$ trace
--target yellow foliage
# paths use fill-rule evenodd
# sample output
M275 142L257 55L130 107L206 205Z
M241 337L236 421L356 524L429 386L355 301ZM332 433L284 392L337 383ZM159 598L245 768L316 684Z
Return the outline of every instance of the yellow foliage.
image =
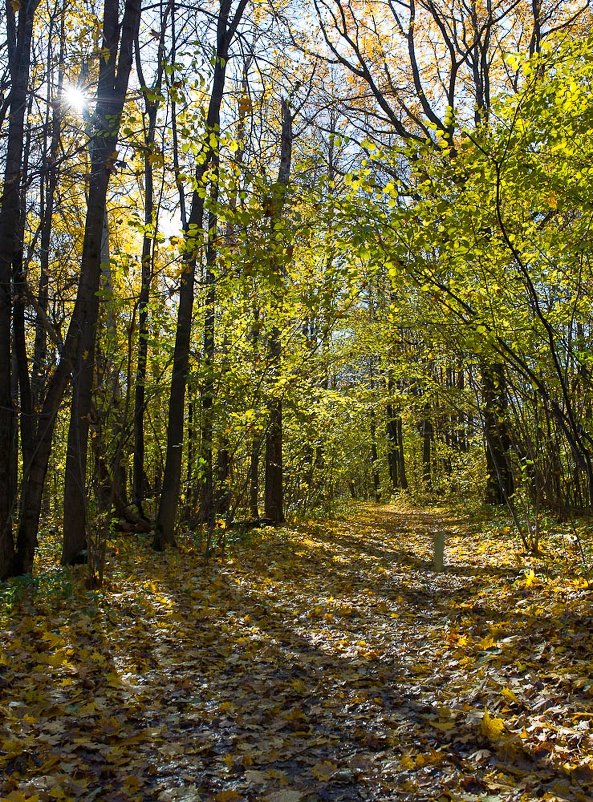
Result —
M483 715L480 728L481 734L494 743L501 740L506 735L506 728L503 719L489 716L490 715L487 709Z

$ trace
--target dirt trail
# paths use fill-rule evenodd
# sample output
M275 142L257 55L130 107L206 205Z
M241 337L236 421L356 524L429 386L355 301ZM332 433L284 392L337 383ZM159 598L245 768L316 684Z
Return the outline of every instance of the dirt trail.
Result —
M158 559L148 550L121 544L109 591L92 597L66 599L51 613L39 609L6 628L1 733L5 740L1 799L99 799L108 802L268 800L274 802L415 800L419 802L558 799L579 802L593 798L588 685L585 681L592 650L576 611L582 597L574 590L574 609L558 602L548 586L527 585L507 537L487 542L461 517L441 509L405 511L367 506L348 519L253 533L248 541L233 548L233 559L207 566L190 549ZM432 533L447 531L446 570L438 575L432 569Z

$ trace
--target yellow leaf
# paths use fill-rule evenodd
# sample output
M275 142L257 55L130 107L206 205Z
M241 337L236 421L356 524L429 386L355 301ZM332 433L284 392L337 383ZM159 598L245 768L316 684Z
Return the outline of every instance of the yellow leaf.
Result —
M504 687L501 691L501 695L508 701L514 703L519 703L519 700L515 693L508 687Z
M479 645L480 650L487 650L496 647L497 643L495 639L489 634L480 640Z
M243 798L240 794L232 790L227 791L222 791L216 794L214 798L215 802L240 802Z
M533 585L537 583L537 578L533 570L534 569L530 569L525 572L525 577L524 584L526 588L532 587Z
M338 766L330 761L321 761L313 766L311 769L311 773L317 780L324 781L329 780L336 770Z
M50 648L63 647L64 645L64 640L62 636L49 631L42 634L42 639L47 642Z
M445 721L441 722L433 722L432 727L440 731L446 732L455 729L455 723L451 721Z
M244 115L251 112L253 108L252 100L248 96L244 94L239 98L239 102L238 104L240 113Z
M483 716L480 729L481 733L492 742L498 741L505 736L506 728L503 719L490 716L489 712L486 710Z
M124 783L124 787L127 792L135 792L139 790L142 785L142 781L138 777L134 775L130 775L125 779Z

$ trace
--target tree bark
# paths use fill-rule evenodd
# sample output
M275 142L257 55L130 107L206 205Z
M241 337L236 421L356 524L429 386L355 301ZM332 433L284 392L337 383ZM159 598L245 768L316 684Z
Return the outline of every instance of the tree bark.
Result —
M73 350L72 371L72 395L64 494L64 536L61 561L67 565L77 558L86 545L87 490L86 483L89 426L91 412L101 269L102 242L108 184L115 160L119 129L132 63L133 47L139 28L141 6L139 0L126 0L121 27L119 21L119 9L117 0L104 0L103 45L105 56L101 59L95 111L92 122L91 171L79 285L75 308L70 328L75 325L71 339Z
M375 503L380 503L381 499L381 495L380 476L378 468L379 464L378 457L376 428L376 422L374 412L371 412L370 421L371 449L371 468L373 488L373 496Z
M15 455L15 414L11 392L12 357L11 351L12 295L11 271L15 258L22 260L23 241L19 234L22 230L21 185L26 112L34 17L39 0L18 3L18 11L15 17L15 5L7 0L6 9L11 86L9 98L9 117L6 144L6 158L0 207L0 452L2 456L0 460L0 580L14 573L15 549L13 535L13 516L15 512L16 490L11 468Z
M216 319L216 293L214 269L216 258L215 240L218 222L217 214L211 210L208 215L208 226L205 281L206 285L205 313L204 322L202 367L204 378L201 395L202 420L201 437L201 465L203 472L201 483L200 508L198 520L211 528L215 521L215 502L213 458L214 406L214 374ZM211 191L211 202L215 205L218 199L218 179L219 163L217 155L214 160L215 183Z
M423 418L420 424L420 428L422 437L422 477L425 488L430 488L432 484L432 443L434 431L433 425L430 418L431 408L429 404L425 404L423 411Z
M186 258L180 286L177 324L169 402L166 461L153 547L158 550L175 545L175 523L180 495L184 420L185 392L187 381L194 296L194 279L200 245L199 241L203 226L205 180L210 166L218 151L218 141L220 123L220 111L223 97L229 48L243 14L247 0L240 0L231 19L231 0L221 0L217 23L217 41L212 88L207 114L204 147L195 174L195 189L192 195L192 202L186 228Z
M514 481L510 456L511 440L508 428L506 382L503 363L482 366L482 376L484 411L484 428L486 444L487 481L485 495L486 503L494 505L505 505L514 493Z
M268 404L269 415L265 438L265 479L264 500L265 518L275 524L284 522L282 418L283 413L281 397L276 387ZM272 239L281 219L290 177L292 153L292 119L287 101L282 100L282 111L281 156L278 176L271 201L270 226ZM273 325L269 335L268 355L271 368L271 379L274 383L279 375L282 353L280 330L277 325ZM273 250L277 245L272 241L272 280L282 284L282 264Z
M134 390L134 438L132 492L132 500L141 518L145 518L143 506L146 493L144 416L145 412L149 324L148 308L152 280L154 239L156 224L155 213L153 156L156 134L156 127L160 92L162 85L165 64L164 51L164 39L167 20L171 6L167 5L160 23L160 36L157 57L157 71L152 85L149 90L144 77L138 39L135 46L136 70L141 86L147 123L144 128L144 226L141 261L141 287L138 300L138 328L137 363Z

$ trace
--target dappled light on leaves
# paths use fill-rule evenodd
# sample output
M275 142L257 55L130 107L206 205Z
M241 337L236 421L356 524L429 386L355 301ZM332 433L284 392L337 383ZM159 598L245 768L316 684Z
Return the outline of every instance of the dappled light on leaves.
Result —
M205 562L188 541L177 553L155 556L148 546L121 540L104 591L87 592L77 568L61 586L25 585L7 601L2 623L0 795L7 800L99 799L114 802L192 800L294 802L311 800L572 800L586 802L593 792L593 768L590 592L585 581L558 571L552 553L539 559L522 557L508 534L447 510L360 507L346 519L254 531L246 541L237 540L227 561ZM446 571L432 571L432 532L446 531Z

